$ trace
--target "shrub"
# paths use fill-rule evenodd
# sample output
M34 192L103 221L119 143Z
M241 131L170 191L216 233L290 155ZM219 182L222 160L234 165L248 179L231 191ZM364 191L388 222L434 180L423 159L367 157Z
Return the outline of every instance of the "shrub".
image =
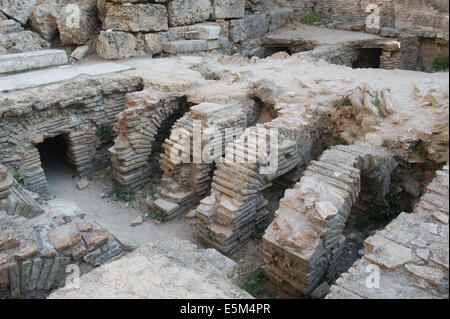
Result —
M269 278L265 272L263 268L257 268L257 269L249 273L243 281L241 285L243 289L253 296L259 298L275 298L275 293L267 288L266 284L269 280Z
M19 182L23 180L23 177L21 173L20 172L16 172L13 174L13 178L18 182Z
M447 70L449 67L449 56L447 56L443 57L434 59L433 63L433 67L436 71L440 71Z
M119 189L115 191L117 198L118 198L123 201L128 202L136 199L136 192L132 190L126 189Z
M100 126L100 127L97 131L97 135L99 135L101 137L109 137L112 133L112 126L108 124L104 124Z
M350 100L348 96L347 96L341 101L341 105L344 106L352 106L352 102Z
M322 20L320 16L318 14L314 13L309 13L309 14L302 17L301 19L301 23L307 25L313 25L317 22L321 22Z

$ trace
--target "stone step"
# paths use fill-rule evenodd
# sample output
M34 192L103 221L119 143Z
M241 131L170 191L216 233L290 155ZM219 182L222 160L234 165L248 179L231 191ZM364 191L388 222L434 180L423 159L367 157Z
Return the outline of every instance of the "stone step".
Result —
M67 64L68 62L67 53L63 50L42 50L40 51L36 51L10 54L6 54L0 55L0 74L7 73L24 71L28 70L44 68L46 67Z
M166 42L163 46L163 51L167 53L173 54L193 52L214 50L219 48L219 42L215 40L210 41L204 40L177 40L179 41Z

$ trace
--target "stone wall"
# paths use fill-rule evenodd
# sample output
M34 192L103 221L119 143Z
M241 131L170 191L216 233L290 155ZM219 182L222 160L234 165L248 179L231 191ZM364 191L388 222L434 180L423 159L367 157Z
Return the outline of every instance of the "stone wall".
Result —
M232 104L201 103L190 108L189 112L172 127L170 139L166 140L163 145L164 151L161 155L160 164L164 171L164 175L159 188L159 198L153 204L155 209L164 213L165 219L171 219L188 211L199 203L199 201L209 193L211 185L211 181L214 164L225 152L226 145L240 136L248 125L249 113L254 113L254 101L240 101ZM194 143L201 144L201 150L194 149ZM229 134L232 129L233 133Z
M47 293L54 289L65 285L67 276L75 271L74 266L78 267L80 275L108 261L118 258L123 255L123 250L120 244L102 227L92 222L85 222L78 218L72 219L62 215L51 218L47 217L35 223L22 217L11 217L0 211L0 290L7 289L12 297L32 296L38 293Z
M97 0L42 0L38 1L34 0L25 1L21 0L2 0L0 3L0 12L5 13L5 20L0 19L0 53L14 53L40 50L54 46L64 46L70 52L78 46L83 46L93 41L98 26L97 9ZM86 52L89 51L89 45Z
M85 175L109 165L109 156L107 149L112 141L111 137L98 135L100 128L114 125L116 115L124 109L125 101L125 94L142 89L141 79L120 75L114 75L95 79L83 78L75 80L69 83L62 83L47 86L45 91L41 88L28 90L24 92L1 93L0 112L0 162L7 167L11 175L18 174L23 178L21 182L27 189L37 192L42 192L46 190L46 179L41 165L39 152L36 145L49 138L59 135L64 135L67 143L67 157L79 175Z
M306 295L310 293L324 281L332 281L339 275L338 260L344 248L343 244L345 240L343 233L347 219L361 191L369 192L373 201L382 201L385 195L389 192L390 178L394 164L392 156L383 151L362 145L334 147L324 152L317 161L312 161L304 173L302 178L293 189L286 191L285 196L280 203L280 209L276 212L274 220L267 230L263 238L264 247L265 269L272 281L278 286L292 293ZM363 177L366 183L360 184Z
M244 0L178 0L158 1L158 3L151 3L147 1L118 1L112 2L100 0L98 2L103 31L99 34L97 42L97 53L102 57L108 59L119 59L133 56L158 55L163 52L172 53L177 53L218 49L223 41L227 41L227 26L230 21L239 20L244 17Z
M246 56L258 55L262 57L260 41L261 36L283 25L292 19L293 13L291 9L280 9L262 13L248 14L244 15L245 0L171 0L154 3L146 1L133 1L129 3L122 1L111 2L103 0L99 0L99 7L100 17L103 23L102 28L97 40L97 54L106 59L118 59L136 56L185 53L201 51L220 50L233 53L240 52Z
M150 181L151 175L150 157L152 153L153 144L160 129L168 118L176 113L183 113L187 111L188 107L186 98L176 93L163 93L153 89L148 88L143 91L126 95L126 101L125 110L118 114L114 128L118 135L109 151L111 156L114 180L122 187L136 189L141 187Z
M263 221L267 216L269 212L265 207L268 202L262 195L262 191L269 186L272 180L290 171L299 166L305 165L309 162L313 145L317 137L316 127L319 120L319 112L313 108L306 107L299 101L292 97L287 97L283 101L275 104L274 108L279 115L276 119L247 129L242 136L235 141L227 145L224 156L217 165L213 178L211 195L202 200L196 210L196 214L198 221L198 237L207 244L226 253L234 252L249 239L257 224ZM268 81L263 81L257 85L257 95L264 101L275 101L281 92ZM261 141L277 141L269 146ZM266 166L270 163L274 165L272 170ZM266 149L263 145L271 149Z

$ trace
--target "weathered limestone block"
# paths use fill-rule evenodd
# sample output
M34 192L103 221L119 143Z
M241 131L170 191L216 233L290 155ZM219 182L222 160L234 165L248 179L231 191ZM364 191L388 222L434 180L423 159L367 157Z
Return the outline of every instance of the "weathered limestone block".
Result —
M245 5L245 0L212 0L213 7L214 13L214 17L217 19L238 19L244 17Z
M26 53L7 54L0 56L0 74L3 73L14 72L32 69L36 69L45 67L65 64L68 62L66 52L63 50L39 50L41 51L25 52Z
M188 31L185 32L184 35L185 38L191 40L215 40L219 39L221 30L221 28L218 24L214 23L202 23L200 24L196 24L192 26L188 27Z
M245 15L243 19L235 20L230 20L230 35L233 42L238 42L246 40L252 38L257 38L262 36L269 31L270 23L270 18L265 14L254 14L250 15Z
M79 61L86 56L87 56L90 50L90 49L89 45L83 45L78 47L71 53L70 58L70 63L75 63Z
M14 19L22 24L26 24L31 13L34 8L37 4L36 0L0 0L0 10L7 16Z
M294 15L294 13L292 9L281 9L279 10L275 10L268 13L270 20L270 24L269 31L272 31L284 25L290 21L291 21Z
M122 59L132 57L137 55L138 40L131 34L125 32L117 31L101 31L98 37L97 44L97 54L101 57L105 59Z
M97 3L98 17L101 23L103 23L106 17L107 13L107 7L112 4L110 3L108 3L108 5L106 0L97 0ZM129 2L131 2L130 0Z
M59 4L54 0L45 0L36 6L32 12L29 18L30 23L31 27L45 39L50 40L52 39L57 29L57 25L56 20L58 13L61 8Z
M166 8L162 5L156 4L142 4L122 5L118 4L113 6L108 7L105 20L103 24L103 29L107 30L109 29L117 31L142 32L161 31L168 31L168 16Z
M5 20L0 20L0 34L4 34L21 32L24 31L23 27L16 21L12 19L7 19Z
M233 285L227 275L233 274L237 264L214 250L200 250L189 242L173 238L169 238L141 246L133 252L117 260L104 265L80 277L81 289L76 289L69 287L60 289L51 294L49 299L82 298L94 299L135 298L228 298L232 299L239 298L252 298L247 292ZM97 285L100 277L114 278L118 280L106 280L104 285Z
M0 52L5 51L2 53L17 53L24 52L41 50L49 48L50 46L49 42L44 39L34 32L30 31L23 31L19 32L4 34L0 34Z
M0 235L0 251L17 248L21 245L20 239L17 234L13 231L11 230L3 231L2 229L2 233Z
M59 31L62 44L74 44L81 45L86 43L90 39L94 32L96 27L97 17L96 10L92 10L92 5L81 3L74 3L62 7L57 18L57 26Z
M213 50L219 48L219 41L195 40L180 40L176 41L168 42L163 45L163 52L174 54L190 52L205 51Z
M153 55L160 54L161 54L163 50L163 46L164 36L159 33L151 33L144 35L144 37L145 51Z
M210 0L174 0L168 4L169 22L170 26L178 26L189 25L200 22L203 22L210 18L213 13L213 8L212 8Z
M55 229L47 233L48 240L54 247L58 252L63 251L78 244L82 239L81 234L75 224L68 224Z
M65 283L65 278L69 274L66 267L70 264L78 265L82 274L101 264L120 257L123 251L122 247L107 230L94 223L87 223L80 221L64 224L64 218L60 219L55 219L47 215L42 215L37 224L20 216L9 216L0 211L0 288L7 287L12 297L17 297L38 290L48 290L60 287ZM55 222L63 225L56 226Z

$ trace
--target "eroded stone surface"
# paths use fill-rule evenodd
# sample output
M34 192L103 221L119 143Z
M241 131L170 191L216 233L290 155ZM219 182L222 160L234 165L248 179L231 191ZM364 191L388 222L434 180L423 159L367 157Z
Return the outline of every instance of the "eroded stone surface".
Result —
M231 260L217 253L220 258L219 264L214 260L208 250L197 250L196 246L186 241L170 238L142 246L129 255L94 270L80 278L81 289L63 288L51 294L49 299L82 298L94 299L101 298L111 299L116 298L150 299L169 298L252 298L249 294L233 285L227 278L228 272L223 261L234 264ZM99 286L98 282L101 277L103 285Z

